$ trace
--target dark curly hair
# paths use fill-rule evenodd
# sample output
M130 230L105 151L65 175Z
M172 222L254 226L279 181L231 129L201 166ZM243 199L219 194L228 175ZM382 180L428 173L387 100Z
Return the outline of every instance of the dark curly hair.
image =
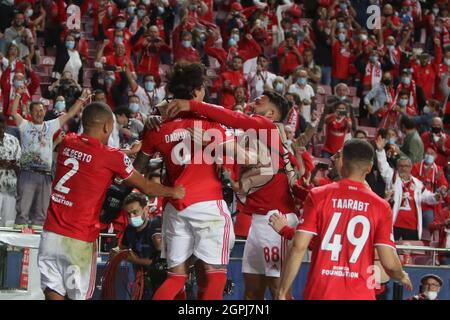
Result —
M279 122L283 122L287 115L289 108L289 104L286 98L281 95L278 93L272 90L264 90L263 95L268 97L271 103L274 104L280 113L281 117L278 121Z
M174 66L172 71L168 73L167 78L167 90L174 98L179 99L190 99L194 98L194 90L199 90L205 81L205 69L204 65L198 62L188 63L190 62L177 62Z

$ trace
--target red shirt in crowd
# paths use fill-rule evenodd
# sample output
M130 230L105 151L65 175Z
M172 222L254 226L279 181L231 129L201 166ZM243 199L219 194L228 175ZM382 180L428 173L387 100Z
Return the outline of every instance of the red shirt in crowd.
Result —
M147 43L145 39L138 42L138 44L133 48L137 51L141 51L142 55L141 60L137 69L138 73L143 75L150 74L156 76L160 76L159 72L160 58L162 52L166 52L171 53L171 48L162 40L160 40L161 44L158 48L154 47Z
M439 166L434 163L430 166L425 165L424 160L413 165L412 171L412 175L421 181L424 185L426 189L434 193L442 187L448 188L448 183L443 171L442 167ZM425 203L422 203L422 211L429 210L434 210L434 206L429 205Z
M93 242L98 238L100 229L99 215L108 188L111 184L115 175L121 179L127 179L133 174L134 169L128 157L120 151L104 145L98 140L84 134L78 135L72 133L66 136L59 146L59 150L55 177L53 181L51 197L44 229L64 236L88 242Z
M412 178L408 183L403 182L402 201L398 213L397 218L394 224L394 227L407 229L412 230L417 230L417 222L418 224L417 215L417 209L415 201L414 190L414 184Z
M344 179L338 182L312 189L304 205L303 223L298 224L297 230L315 235L317 239L313 244L311 265L304 293L304 299L315 300L323 299L340 300L345 299L354 300L358 299L375 300L375 293L374 288L369 288L367 284L369 280L373 275L369 267L373 265L375 257L374 247L381 245L396 248L392 234L392 212L388 203L380 198L362 183Z
M325 143L323 147L323 150L331 154L337 153L343 146L345 139L346 134L350 131L351 127L351 119L347 117L342 119L341 121L338 121L334 113L329 115L327 115L325 119L326 133Z
M348 80L350 75L350 70L351 52L348 46L343 46L340 41L336 41L332 48L332 77L337 79L344 80Z
M288 51L285 56L283 63L280 66L280 74L286 76L287 76L294 72L295 70L302 62L299 58L294 52L290 51ZM280 62L284 55L287 50L286 45L281 45L283 46L280 46L277 52L277 56ZM302 43L297 48L301 56L303 54L305 47L303 43Z
M220 104L224 107L228 109L232 109L235 104L234 89L239 86L246 86L246 82L242 71L235 71L229 70L229 71L222 73L220 80L217 81L216 86L216 90L220 90L221 98ZM222 86L227 83L230 85L224 87Z

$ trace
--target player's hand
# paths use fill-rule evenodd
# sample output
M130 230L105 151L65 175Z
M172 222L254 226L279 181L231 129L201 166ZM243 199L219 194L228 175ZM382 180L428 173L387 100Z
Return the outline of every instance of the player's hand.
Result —
M177 186L173 188L173 192L171 198L176 199L183 199L185 196L185 188L182 186Z
M189 100L176 99L169 103L169 104L166 111L167 113L168 118L173 118L177 116L180 112L190 111L190 105Z
M405 271L402 278L399 282L409 291L411 291L413 290L413 286L408 274Z
M288 225L288 222L286 217L285 216L285 215L274 214L270 217L269 222L269 223L274 230L278 233L286 226Z
M382 138L382 137L380 134L376 139L375 141L377 149L378 150L380 151L383 150L386 144L386 139Z
M84 101L82 102L86 102L86 100L91 96L91 92L90 89L86 88L84 89L83 89L81 94L80 99Z
M161 121L161 116L148 116L147 120L145 124L146 127L151 130L155 129L157 131L161 130L160 129L161 124L162 120Z

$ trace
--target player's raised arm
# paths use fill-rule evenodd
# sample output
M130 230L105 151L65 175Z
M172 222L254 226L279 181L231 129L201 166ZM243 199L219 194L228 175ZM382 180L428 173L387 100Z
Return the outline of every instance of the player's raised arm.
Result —
M282 271L280 288L278 294L276 298L279 300L285 300L288 292L300 268L305 254L308 249L308 246L313 236L312 233L301 232L297 232L294 237L294 242L292 247L289 253L289 256L286 264Z
M144 178L141 174L135 171L129 178L124 181L128 186L138 188L142 192L152 197L166 197L176 199L182 199L185 194L185 190L183 186L169 187L163 185Z
M407 273L403 269L400 261L396 252L394 248L387 246L377 246L377 250L380 260L380 261L386 272L392 279L398 281L406 287L410 291L414 290L410 279Z

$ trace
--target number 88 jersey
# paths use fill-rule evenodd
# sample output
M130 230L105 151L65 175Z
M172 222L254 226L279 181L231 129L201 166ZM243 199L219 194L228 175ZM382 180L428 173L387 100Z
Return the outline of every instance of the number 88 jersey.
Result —
M133 174L134 169L129 158L119 150L104 145L98 140L86 135L69 134L64 138L59 147L55 177L53 183L48 211L44 229L64 236L88 242L92 242L97 239L100 229L99 215L107 190L115 176L121 179L126 179Z
M363 184L345 179L336 183L313 189L304 204L303 222L297 226L297 231L309 233L316 235L312 251L312 259L304 295L304 299L334 299L338 300L347 299L375 299L376 276L380 274L374 265L375 247L380 245L389 246L395 250L395 244L392 234L392 212L388 203L379 197Z

